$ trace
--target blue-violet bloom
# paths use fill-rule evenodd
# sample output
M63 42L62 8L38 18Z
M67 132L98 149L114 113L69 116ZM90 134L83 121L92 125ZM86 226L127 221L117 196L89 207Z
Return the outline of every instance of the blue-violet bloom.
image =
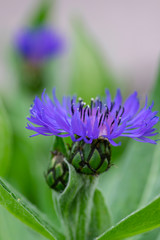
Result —
M15 39L15 47L22 57L30 62L34 63L38 63L50 58L56 56L64 50L64 41L62 37L55 31L51 30L48 26L41 26L39 27L35 27L25 28L20 31L17 35Z
M53 89L53 99L52 101L44 91L41 99L37 97L35 98L34 103L30 110L31 116L27 119L31 122L27 124L27 128L36 132L33 136L41 134L42 135L55 135L61 137L70 137L74 141L79 141L83 140L87 143L92 143L93 140L102 137L108 140L114 146L121 145L116 143L112 140L118 137L128 137L141 142L146 142L156 144L156 140L149 138L157 134L156 130L153 126L159 121L159 117L155 115L159 112L152 110L154 103L148 107L147 98L144 106L140 110L140 104L137 96L137 92L135 92L126 99L123 104L120 90L118 89L114 100L112 102L109 90L106 90L106 96L103 101L98 97L95 99L91 99L90 106L85 104L82 99L76 99L76 96L70 97L63 97L62 105L57 99L55 93L55 89Z

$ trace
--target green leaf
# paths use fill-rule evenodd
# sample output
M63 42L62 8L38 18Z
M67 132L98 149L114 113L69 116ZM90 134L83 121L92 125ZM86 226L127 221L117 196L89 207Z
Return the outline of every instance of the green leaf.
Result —
M3 240L9 240L13 239L18 240L24 239L25 240L46 240L46 238L32 230L31 228L29 232L28 226L25 225L21 222L14 216L7 211L3 206L0 206L0 239Z
M120 159L116 162L116 166L112 166L110 170L100 178L99 186L103 193L107 201L108 206L111 211L114 223L116 223L138 208L143 193L144 187L148 178L149 173L152 163L153 154L156 146L151 144L134 142L135 141L131 140L125 152ZM106 187L106 182L110 183Z
M9 172L7 175L7 181L31 202L35 204L41 211L45 213L56 226L60 226L59 220L56 217L53 205L52 197L52 193L46 183L44 174L48 168L49 154L51 147L53 137L49 137L43 138L43 136L40 136L32 138L28 137L33 133L25 128L27 122L26 117L28 115L30 103L31 103L30 96L27 97L25 94L19 93L14 99L10 97L8 101L8 108L11 124L12 122L12 131L13 135L11 161L10 160Z
M13 192L9 186L1 179L0 180L0 204L2 205L9 211L27 225L33 229L49 239L54 240L64 240L64 236L54 228L51 224L46 221L45 216L44 216L32 205L20 196L14 193Z
M132 214L121 221L105 233L96 239L99 240L120 240L124 238L130 237L135 235L149 231L156 228L160 227L160 197L156 197L158 198L156 199L148 205L140 210L133 213Z
M160 156L160 145L158 144L155 149L154 156L153 154L152 164L150 168L150 171L148 175L148 178L144 186L144 188L139 205L140 206L142 206L150 201L156 196L159 194L160 184L160 160L159 162ZM152 239L156 240L160 235L160 231L158 230L156 230L149 233L145 234L141 236L136 237L136 239L141 239L139 240L146 239Z
M0 145L0 176L5 176L8 171L9 165L10 165L10 161L12 145L11 146L12 140L12 133L10 125L7 114L3 105L0 99L0 140L1 138Z
M94 193L92 210L91 212L91 216L89 232L88 240L92 240L96 237L103 233L107 229L110 227L111 227L111 217L108 209L105 203L102 193L97 189L96 189L95 193Z
M150 171L148 175L148 178L144 187L144 189L143 193L141 197L141 202L140 200L139 206L142 206L152 200L158 193L159 195L160 183L160 149L160 145L158 144L155 149L153 157L151 166Z
M155 229L151 231L138 235L128 238L126 239L129 240L127 239L132 240L134 239L135 240L153 240L151 239L156 240L160 240L159 236L160 238L160 228L156 228L158 229Z
M100 53L100 51L94 42L93 37L89 36L88 31L84 27L80 21L74 21L73 30L74 28L75 44L75 50L72 69L74 70L72 76L70 84L70 88L72 92L77 94L78 96L82 98L89 102L91 97L96 97L97 95L104 96L105 92L105 88L110 88L111 92L115 90L114 80L115 80L110 69L110 67L104 64L104 60Z

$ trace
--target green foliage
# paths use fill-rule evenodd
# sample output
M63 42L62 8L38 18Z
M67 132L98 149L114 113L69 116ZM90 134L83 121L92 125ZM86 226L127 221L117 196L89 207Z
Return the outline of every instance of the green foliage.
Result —
M7 174L9 165L10 163L11 152L12 146L12 132L9 120L7 114L7 113L0 99L0 140L1 138L0 145L0 176L4 176Z
M33 229L49 239L54 240L62 240L65 238L64 237L58 230L53 227L53 224L48 223L44 216L31 204L26 200L14 193L13 192L9 186L1 179L0 180L0 204L3 206L14 215L27 225Z
M95 97L99 94L99 96L104 96L105 92L105 88L109 88L112 93L115 89L115 80L111 72L109 67L104 64L104 61L98 50L96 45L91 37L81 23L77 22L72 26L74 26L75 46L75 56L73 60L73 64L72 69L73 69L73 73L70 84L70 88L72 92L85 99L85 101L90 101L90 98Z
M18 240L24 239L27 240L46 240L46 238L41 235L30 228L26 227L26 225L25 225L15 217L8 212L3 206L0 206L0 239L3 240L13 240L11 239Z
M72 166L69 165L70 172L69 183L62 194L53 193L54 206L52 205L51 196L51 191L45 185L44 173L49 152L51 138L28 139L28 136L25 131L26 120L25 119L31 99L26 100L23 93L21 97L17 96L17 102L11 102L10 120L12 121L12 132L8 122L8 118L2 105L0 102L0 134L2 140L0 144L0 175L7 175L10 182L50 217L53 227L45 218L41 212L36 209L26 200L14 193L8 185L1 180L0 183L0 204L2 205L14 215L37 232L28 231L26 227L16 220L4 209L0 206L0 239L4 240L17 239L21 239L20 234L26 240L49 238L47 239L92 240L104 232L109 229L106 233L96 239L116 240L126 238L142 240L160 240L160 231L157 229L141 235L134 237L134 235L142 233L151 230L160 226L160 197L153 201L154 197L159 194L160 184L160 147L142 143L138 143L131 140L127 146L117 147L113 156L116 156L116 166L113 166L107 173L100 176L99 186L103 192L104 198L99 190L95 190L95 183L92 177L84 176L77 173ZM115 92L115 80L108 66L105 65L103 60L87 31L83 28L81 24L77 23L74 25L75 45L75 52L70 90L88 101L98 94L102 96L106 87L110 88L111 92ZM31 17L30 25L34 26L38 26L47 22L53 1L42 1L33 18ZM157 83L155 85L152 96L155 102L155 110L159 109L160 95L160 70ZM55 138L53 150L61 151L66 158L68 154L61 138ZM12 160L10 163L11 139L13 130L13 147ZM44 79L50 78L52 82L51 75L47 69L44 75ZM111 218L109 213L111 211L114 225L110 230L111 222ZM59 217L63 219L62 224ZM150 204L144 207L151 200ZM140 211L136 210L143 207ZM63 236L63 231L66 236Z
M12 124L12 129L13 135L11 160L10 163L7 176L7 181L16 189L30 201L38 207L41 211L45 212L50 219L53 223L59 226L59 221L55 214L54 207L52 201L52 196L51 191L47 185L45 179L45 175L49 162L49 156L51 148L52 141L52 137L48 137L44 138L42 137L31 138L29 137L32 133L25 128L27 120L26 121L26 116L28 113L31 100L28 96L28 98L24 95L17 94L17 96L15 99L11 99L9 107L9 112L10 120Z
M137 209L141 201L141 199L146 185L147 188L146 182L148 179L149 173L152 163L153 154L156 147L147 143L143 143L139 144L138 142L130 141L125 153L123 154L121 158L117 161L116 166L112 166L112 168L108 171L108 175L104 175L101 177L99 186L104 194L108 204L113 216L114 223L118 222L129 214ZM107 186L106 183L110 183Z
M51 10L54 0L41 0L41 4L36 8L36 13L34 10L34 13L31 19L31 23L30 21L31 26L33 26L37 27L46 23L49 17L49 14Z
M96 189L95 193L94 193L92 209L91 214L91 218L90 223L88 240L92 240L96 237L100 235L107 229L110 227L111 227L111 217L108 209L106 206L104 198L101 192L97 189Z
M119 240L132 236L148 231L152 230L152 229L160 227L160 197L158 197L158 198L145 207L138 211L132 214L107 231L106 233L101 236L96 239L98 240Z

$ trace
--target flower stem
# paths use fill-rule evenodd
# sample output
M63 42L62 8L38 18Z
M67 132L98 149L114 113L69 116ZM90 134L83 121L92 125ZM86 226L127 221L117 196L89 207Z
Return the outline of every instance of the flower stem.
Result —
M83 178L84 184L78 193L76 198L75 200L75 204L77 204L77 216L75 232L75 239L78 240L83 240L81 239L87 240L88 230L91 214L91 208L94 194L97 181L97 178L95 177L88 176L84 175Z
M56 199L57 212L62 221L62 225L63 225L66 237L66 240L88 240L89 230L89 226L91 215L91 211L93 200L93 198L96 186L97 181L97 177L80 174L75 171L73 167L71 167L70 170L71 174L70 175L70 179L68 187L67 187L63 193L58 196L58 199L54 193L52 198Z

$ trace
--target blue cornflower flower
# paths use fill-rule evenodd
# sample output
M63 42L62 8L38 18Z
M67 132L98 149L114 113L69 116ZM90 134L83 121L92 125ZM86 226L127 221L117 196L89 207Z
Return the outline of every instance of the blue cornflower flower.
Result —
M36 27L26 28L20 31L16 37L15 40L15 47L20 54L28 61L34 63L38 63L55 56L57 56L57 54L61 53L64 48L64 44L63 40L58 33L52 30L47 26L39 26L41 27Z
M114 146L121 145L114 142L117 137L128 137L141 142L146 142L156 144L156 141L149 138L157 134L155 127L154 126L159 121L159 117L155 115L159 112L152 110L154 103L148 107L147 98L144 107L140 109L140 104L136 92L132 93L122 104L122 97L119 88L117 91L114 101L112 101L109 90L106 90L106 96L103 101L98 97L95 99L91 99L90 106L85 104L82 99L76 100L76 97L63 97L62 105L57 99L55 93L55 89L53 89L53 100L51 100L45 92L43 92L41 101L37 96L35 99L30 111L31 116L27 119L32 123L27 124L27 128L36 132L33 136L41 134L42 135L55 135L61 137L70 137L74 142L83 140L86 143L92 143L93 140L102 138L107 140Z

